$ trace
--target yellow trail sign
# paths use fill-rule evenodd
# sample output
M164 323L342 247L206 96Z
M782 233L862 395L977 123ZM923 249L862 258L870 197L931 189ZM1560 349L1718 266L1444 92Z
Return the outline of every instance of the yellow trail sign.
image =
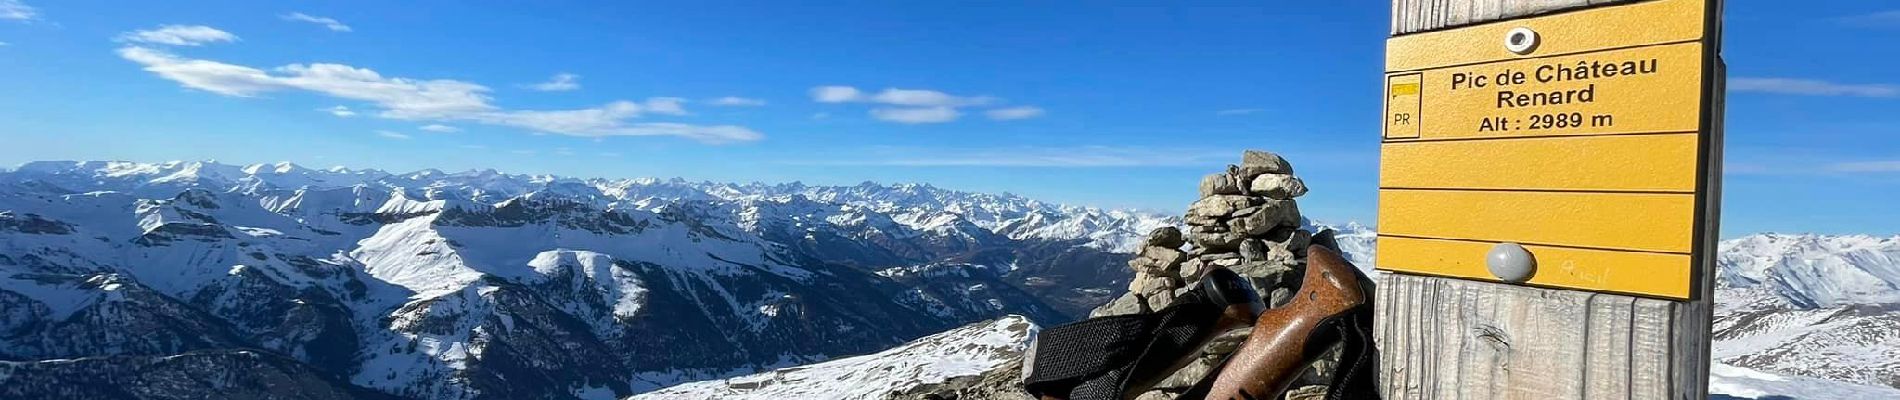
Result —
M1380 184L1378 265L1382 270L1678 299L1695 298L1711 229L1719 140L1712 132L1711 101L1719 58L1709 33L1705 0L1653 0L1392 37L1388 42ZM1500 274L1489 259L1509 244L1528 252L1532 271L1526 276Z

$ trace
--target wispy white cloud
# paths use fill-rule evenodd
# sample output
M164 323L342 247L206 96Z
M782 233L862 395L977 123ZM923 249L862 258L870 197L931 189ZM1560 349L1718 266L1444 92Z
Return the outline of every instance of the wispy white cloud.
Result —
M1842 162L1829 165L1828 170L1836 172L1861 173L1891 173L1900 172L1900 160L1882 160L1878 161L1870 161Z
M36 9L17 0L0 0L0 20L30 21L38 18L38 13Z
M911 124L951 122L961 117L963 108L987 107L1002 103L1001 99L991 96L961 96L934 90L920 89L886 88L874 93L864 91L852 86L829 85L815 87L810 90L811 99L821 103L869 103L883 106L870 109L868 114L875 119L891 122ZM984 114L996 120L1016 120L1036 117L1043 113L1042 109L1030 105L987 110Z
M161 49L134 45L118 49L119 56L143 66L145 70L189 88L230 96L251 97L270 92L303 91L341 99L363 101L381 110L374 115L389 119L436 122L467 122L524 129L536 132L586 137L629 136L676 136L708 143L726 143L759 140L763 135L746 127L733 125L707 125L630 121L650 114L686 115L682 99L671 97L654 97L640 102L621 100L590 108L562 110L513 110L493 105L489 87L457 80L386 77L371 69L331 63L291 64L267 70L217 61L184 57Z
M417 128L420 130L431 132L444 133L451 133L460 131L460 129L452 126L437 124L429 124Z
M9 46L10 44L10 43L2 41L0 41L0 47Z
M483 150L489 147L485 145L475 144L464 144L457 146L464 149L479 150Z
M870 115L874 118L885 121L908 124L918 124L941 123L953 121L960 117L962 113L951 107L938 106L937 107L893 108L878 108L870 110Z
M517 150L511 150L510 153L518 155L532 156L538 154L538 152L534 150L519 149Z
M1891 10L1842 18L1840 21L1845 24L1852 26L1867 27L1900 27L1900 10Z
M827 112L818 112L813 114L810 118L814 120L822 120L830 118L831 114Z
M855 87L845 86L820 86L811 89L810 93L814 101L825 103L839 103L857 101L865 95Z
M317 110L320 111L325 112L340 118L348 118L357 115L357 113L346 106L340 105L327 108Z
M764 100L760 99L730 96L709 100L708 104L716 106L762 106L768 103Z
M1264 109L1256 108L1242 108L1238 109L1229 109L1216 111L1214 114L1224 116L1245 115L1258 113L1264 111Z
M985 114L989 119L1002 121L1027 119L1041 116L1045 114L1045 110L1038 107L1030 106L1013 107L994 109L985 111Z
M199 46L210 43L233 42L239 40L236 35L211 27L200 25L164 25L154 29L134 31L125 33L117 37L118 41L124 42L181 46Z
M864 92L852 86L821 86L812 89L811 93L815 101L827 103L866 102L899 106L922 107L956 107L979 106L996 102L997 98L986 96L958 96L934 90L889 88L873 94Z
M616 152L602 152L598 155L605 157L622 157L623 154Z
M311 23L321 25L332 31L341 32L351 32L352 28L332 18L313 16L299 12L296 12L279 16L285 20L290 21Z
M559 91L571 91L580 89L580 84L578 83L579 75L568 73L560 73L551 77L548 81L526 85L527 88L538 91L552 92Z
M1193 166L1217 165L1233 157L1232 150L1192 148L1164 148L1109 146L1030 147L967 148L874 147L850 153L864 156L853 158L793 161L792 164L815 165L944 167L1031 167L1064 168L1127 167Z
M1900 97L1900 86L1885 84L1848 84L1809 79L1754 77L1729 78L1728 87L1730 91L1822 96L1885 97Z
M374 132L379 136L390 139L407 140L413 138L409 135L402 133L384 130L378 130Z

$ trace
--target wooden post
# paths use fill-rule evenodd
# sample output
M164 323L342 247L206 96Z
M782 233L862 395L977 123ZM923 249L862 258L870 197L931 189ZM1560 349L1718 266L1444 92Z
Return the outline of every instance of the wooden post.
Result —
M1704 47L1697 123L1676 131L1695 136L1691 176L1680 180L1684 189L1655 192L1693 197L1694 216L1684 223L1682 251L1650 250L1608 245L1594 247L1536 237L1464 237L1436 232L1386 232L1395 214L1445 212L1432 209L1395 209L1381 204L1378 289L1376 296L1376 339L1380 349L1380 390L1386 399L1706 399L1715 243L1719 214L1722 96L1725 68L1719 56L1721 8L1717 0L1393 0L1391 33L1393 38L1529 18L1576 14L1587 10L1692 1L1707 7L1701 39L1672 41L1664 44L1698 43ZM1383 204L1413 200L1384 193L1413 191L1596 192L1602 187L1572 188L1573 181L1530 187L1473 187L1498 182L1459 175L1394 171L1393 144L1416 146L1462 141L1482 142L1499 136L1433 139L1432 125L1416 126L1418 120L1445 119L1444 92L1433 92L1430 72L1397 67L1388 59L1387 120L1381 182ZM1565 251L1677 257L1688 271L1678 292L1625 289L1603 278L1549 277L1576 267L1621 273L1625 282L1652 270L1588 265L1591 260L1623 260L1602 255L1570 256ZM1538 277L1523 283L1509 283L1485 273L1482 249L1505 242L1522 243L1538 256ZM1555 134L1563 138L1622 133L1593 131ZM1411 265L1398 269L1396 263L1477 263L1455 266ZM1414 157L1409 168L1429 168L1442 158L1421 162ZM1531 60L1564 57L1565 53L1522 56ZM1566 257L1564 266L1547 265L1547 258ZM1604 100L1606 83L1597 86L1598 107ZM1421 189L1419 176L1437 179ZM1479 248L1480 255L1449 251ZM1484 168L1478 164L1450 162L1461 167ZM1583 234L1616 235L1620 232L1589 232ZM1625 47L1642 48L1653 43L1636 43ZM1448 61L1436 65L1472 66ZM1630 218L1615 214L1595 218ZM1630 192L1602 191L1615 196Z

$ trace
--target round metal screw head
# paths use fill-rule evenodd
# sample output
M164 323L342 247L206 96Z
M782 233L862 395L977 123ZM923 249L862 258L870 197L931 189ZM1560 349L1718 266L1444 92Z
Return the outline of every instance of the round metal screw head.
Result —
M1534 274L1536 263L1534 257L1527 249L1515 243L1501 243L1494 246L1487 255L1487 266L1490 272L1499 279L1507 282L1518 283L1526 281Z
M1534 31L1526 27L1517 27L1507 32L1504 37L1504 47L1509 51L1513 53L1522 55L1527 54L1535 50L1540 41L1539 35Z

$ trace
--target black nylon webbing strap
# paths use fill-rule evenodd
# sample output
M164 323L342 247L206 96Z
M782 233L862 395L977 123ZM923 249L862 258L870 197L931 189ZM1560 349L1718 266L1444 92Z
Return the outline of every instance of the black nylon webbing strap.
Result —
M1155 313L1099 317L1048 329L1038 334L1036 354L1024 387L1033 394L1059 393L1072 400L1117 400L1131 380L1151 378L1185 353L1199 350L1195 346L1209 335L1224 306L1204 301L1194 301L1175 305Z
M1212 335L1218 321L1229 304L1258 301L1231 271L1220 269L1213 272L1195 289L1185 292L1168 308L1152 313L1098 317L1048 329L1039 334L1025 380L1025 390L1035 395L1052 394L1073 400L1119 400L1133 382L1150 383L1161 378L1161 374L1178 360L1198 351L1198 346Z
M1377 400L1381 397L1377 390L1377 351L1373 335L1373 307L1370 302L1354 308L1334 324L1340 335L1341 347L1340 359L1329 386L1325 400Z

